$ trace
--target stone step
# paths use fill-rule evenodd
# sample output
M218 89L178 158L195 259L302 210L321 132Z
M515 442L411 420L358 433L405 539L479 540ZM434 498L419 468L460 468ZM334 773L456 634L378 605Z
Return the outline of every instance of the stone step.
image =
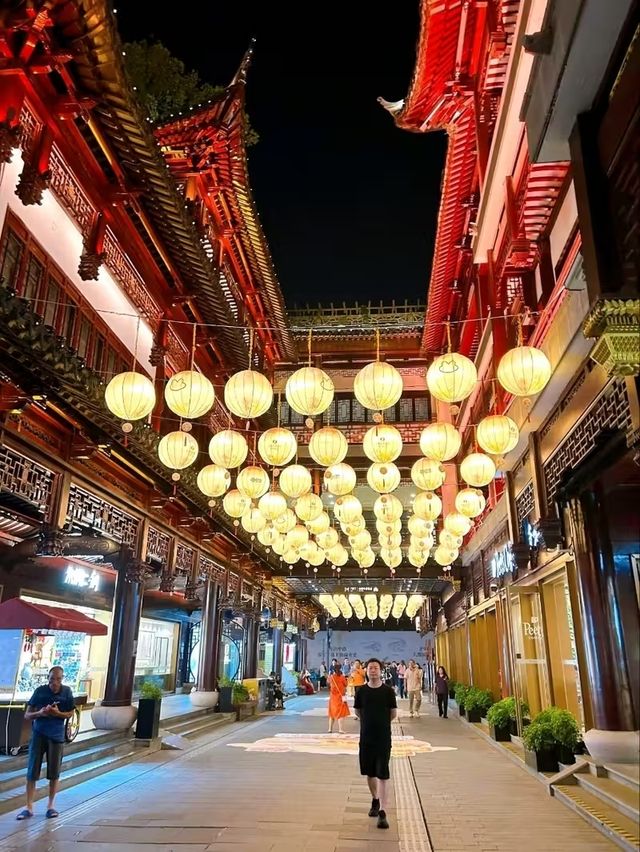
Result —
M141 753L139 748L125 746L119 752L95 759L76 767L62 772L59 789L66 789L72 787L115 769L139 757ZM12 788L0 793L0 814L19 809L24 806L25 784L24 775ZM40 799L46 797L48 793L48 781L42 777L36 785L35 799Z
M637 797L640 797L640 764L613 764L605 764L603 768L608 776L619 783L631 789L635 792Z
M234 713L217 713L209 714L202 718L189 719L183 722L169 726L161 725L162 730L189 738L195 737L205 733L212 729L232 721L236 718Z
M131 731L119 732L91 729L80 733L72 743L66 743L64 751L65 757L84 750L89 747L106 743L122 743L131 738ZM0 773L11 771L18 768L26 769L28 761L28 749L26 748L18 756L0 756Z
M637 792L610 777L599 777L591 772L587 773L580 772L573 774L577 785L600 799L606 804L637 823L640 821L640 812Z
M604 802L602 799L575 783L553 785L551 794L582 817L586 821L620 847L628 852L637 852L640 841L640 835L637 822L629 818Z

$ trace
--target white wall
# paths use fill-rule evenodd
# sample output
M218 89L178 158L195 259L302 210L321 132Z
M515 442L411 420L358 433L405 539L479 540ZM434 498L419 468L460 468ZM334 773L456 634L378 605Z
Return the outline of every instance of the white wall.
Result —
M23 164L20 152L14 149L12 162L3 166L0 175L0 231L4 225L7 209L11 209L33 235L35 239L129 350L133 354L139 315L136 308L104 266L100 268L98 280L84 281L78 276L78 266L82 250L82 237L74 221L49 190L44 191L41 205L23 205L14 193ZM140 363L151 376L152 370L149 359L152 342L152 332L146 322L140 321L137 356Z
M345 657L352 661L357 658L364 662L371 657L377 657L384 661L399 661L404 658L405 663L412 658L419 662L424 663L427 648L430 652L435 647L433 632L423 636L414 631L373 630L369 631L344 631L332 630L329 659L327 659L327 631L319 631L313 640L307 641L307 664L309 669L318 668L321 662L329 663L331 658L336 657L341 663Z

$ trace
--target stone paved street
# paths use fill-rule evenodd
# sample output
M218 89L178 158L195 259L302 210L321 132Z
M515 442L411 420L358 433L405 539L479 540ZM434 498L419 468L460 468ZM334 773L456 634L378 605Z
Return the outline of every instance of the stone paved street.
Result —
M44 821L44 803L39 801L35 818L27 823L16 823L13 813L0 818L0 849L30 852L184 852L285 852L353 852L370 849L374 852L401 852L526 849L530 852L613 850L614 846L548 795L544 787L455 719L439 720L426 699L419 721L400 716L401 733L448 750L425 751L426 746L398 740L401 755L393 761L395 791L402 791L400 827L395 802L389 809L391 830L381 832L367 816L370 795L358 773L356 753L332 754L327 750L355 750L356 742L351 736L317 737L325 731L326 696L291 700L285 713L265 715L256 722L232 724L196 741L189 752L157 752L98 779L61 793L57 802L62 815L55 821ZM347 719L346 729L355 736L358 722Z

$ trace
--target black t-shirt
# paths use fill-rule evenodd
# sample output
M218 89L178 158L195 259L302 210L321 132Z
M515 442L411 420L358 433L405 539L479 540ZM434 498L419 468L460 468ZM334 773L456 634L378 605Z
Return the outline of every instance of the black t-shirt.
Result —
M360 743L369 745L382 744L391 745L391 726L390 711L397 708L395 692L392 688L385 684L374 688L367 683L357 691L354 702L354 709L360 710Z

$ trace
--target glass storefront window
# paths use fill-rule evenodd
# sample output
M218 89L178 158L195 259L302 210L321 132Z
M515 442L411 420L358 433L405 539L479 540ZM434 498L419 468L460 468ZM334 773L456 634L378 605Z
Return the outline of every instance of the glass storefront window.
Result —
M544 640L544 629L539 595L535 593L524 593L511 597L511 608L516 671L520 695L529 705L532 718L550 704L547 665Z
M149 680L156 683L165 691L173 691L175 687L176 657L178 638L178 627L177 623L142 618L139 631L134 682L134 691L138 691L145 680Z
M238 617L224 622L221 639L219 662L219 672L220 676L225 676L233 680L241 679L242 671L242 663L244 636L242 617Z

